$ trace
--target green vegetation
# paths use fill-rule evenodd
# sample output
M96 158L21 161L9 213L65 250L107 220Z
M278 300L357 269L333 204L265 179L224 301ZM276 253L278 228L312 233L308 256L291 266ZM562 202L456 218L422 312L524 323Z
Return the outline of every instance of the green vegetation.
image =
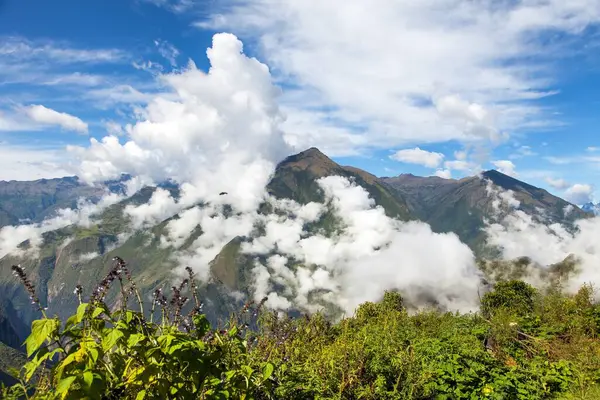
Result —
M88 302L82 302L81 286L74 291L80 303L76 313L65 322L46 316L33 322L31 334L26 341L28 361L15 375L19 383L1 390L3 398L66 399L133 399L156 398L191 399L513 399L600 399L600 304L595 303L591 286L583 286L576 295L565 295L558 286L542 292L519 280L502 281L482 297L481 313L460 314L428 309L410 316L399 293L387 291L379 303L363 303L353 316L333 324L320 314L295 319L260 310L266 298L256 305L250 302L222 328L212 329L202 310L193 273L177 287L173 287L170 300L158 289L147 315L125 262L116 256L114 265L92 294ZM124 300L111 310L104 301L110 290L119 292ZM18 266L15 271L43 313L29 279ZM136 306L127 308L128 299L138 300ZM184 313L186 303L192 303L191 312Z

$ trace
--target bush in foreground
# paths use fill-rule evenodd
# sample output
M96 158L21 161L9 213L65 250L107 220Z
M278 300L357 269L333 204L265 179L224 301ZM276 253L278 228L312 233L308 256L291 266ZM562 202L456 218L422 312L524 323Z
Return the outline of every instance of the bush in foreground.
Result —
M117 258L113 269L86 303L81 302L76 314L63 324L56 319L46 317L34 322L26 346L30 360L20 372L21 383L3 390L4 399L26 396L38 399L133 399L156 398L189 399L501 399L600 399L600 306L594 302L592 288L585 285L576 296L563 295L558 289L542 294L521 281L503 282L482 298L482 314L454 314L431 310L408 315L399 293L387 292L380 303L366 303L360 306L354 317L332 324L319 314L293 319L266 312L259 315L262 304L247 304L223 330L212 329L202 313L192 274L178 287L174 287L170 301L157 290L149 319L145 318L141 301L136 311L123 307L111 312L102 300L112 283L119 279L123 300L137 292L124 262ZM182 316L183 305L193 301L193 311ZM34 393L31 389L31 376L39 374ZM154 314L161 314L157 321L153 321ZM249 324L258 328L250 331Z

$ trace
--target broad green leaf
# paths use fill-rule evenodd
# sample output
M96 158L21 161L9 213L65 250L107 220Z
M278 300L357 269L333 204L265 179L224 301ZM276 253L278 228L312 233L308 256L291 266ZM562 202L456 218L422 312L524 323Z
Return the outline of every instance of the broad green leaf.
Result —
M94 377L93 373L90 371L85 371L83 374L83 379L85 383L87 389L90 389L93 383Z
M106 311L104 307L102 306L97 306L92 313L92 318L94 318L98 317L98 316Z
M61 322L57 319L53 319L43 318L45 319L37 320L33 321L32 325L32 329L31 333L25 342L27 351L27 355L30 356L47 340L51 340L53 336L55 336L58 330Z
M29 381L37 369L44 361L52 358L55 354L65 352L61 348L57 348L51 351L46 348L42 348L39 352L37 352L33 359L25 365L25 372L26 370L25 379L27 381Z
M145 398L146 394L146 390L142 390L139 392L138 393L136 397L136 400L143 400Z
M167 335L162 335L157 338L159 339L157 339L160 346L164 349L168 348L176 337L170 334L165 334Z
M76 379L76 377L74 376L70 376L66 378L59 381L56 387L56 393L61 395L60 399L65 399L71 386Z
M109 350L116 344L118 340L124 336L123 332L117 329L113 329L103 338L102 343L102 347L105 352Z
M263 367L262 373L263 375L263 379L266 380L271 376L274 370L274 368L273 364L269 363L266 363Z
M78 323L82 321L83 319L88 306L88 303L83 303L78 306L76 314L76 322Z
M99 352L97 348L95 347L87 347L86 350L94 364L97 362L99 356Z
M137 345L140 341L144 340L145 336L146 335L140 334L133 334L129 336L127 344L128 347L133 347Z
M198 336L202 337L203 336L208 332L210 328L210 324L208 320L204 314L198 314L193 316L193 320Z

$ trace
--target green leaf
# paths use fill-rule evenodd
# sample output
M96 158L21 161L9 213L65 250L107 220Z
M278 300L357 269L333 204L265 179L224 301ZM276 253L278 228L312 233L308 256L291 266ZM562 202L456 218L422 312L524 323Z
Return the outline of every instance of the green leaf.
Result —
M243 372L246 377L250 377L254 372L254 371L251 367L247 365L243 365L241 368Z
M103 338L102 343L102 347L105 352L109 350L116 344L118 340L124 336L123 332L117 329L113 329Z
M83 303L78 306L76 314L76 322L78 323L82 321L88 306L88 303Z
M239 327L235 326L231 328L228 333L229 337L233 337L237 334L238 330L238 328Z
M74 376L70 376L66 378L59 381L56 387L56 393L61 395L60 399L65 399L71 386L76 379L76 377Z
M146 390L142 390L139 392L138 393L136 397L136 400L143 400L145 398L146 394Z
M97 306L92 313L92 318L96 318L101 314L106 311L104 307L102 306Z
M176 337L170 334L165 334L167 335L163 335L159 336L157 340L159 344L161 347L162 348L166 350L170 346L172 342Z
M27 350L27 355L30 356L47 340L51 340L53 336L55 336L58 330L61 322L57 319L51 319L43 318L45 319L37 320L33 321L32 325L32 329L31 333L25 342Z
M267 380L272 374L274 370L274 368L273 364L270 363L266 363L263 367L262 372L264 381L265 380Z
M61 348L57 348L51 351L46 348L42 348L36 354L32 360L28 362L25 366L25 380L29 381L37 369L45 360L50 359L56 354L60 352L65 352Z
M127 346L130 347L130 348L135 346L146 337L142 334L132 334L128 339Z
M94 377L93 373L90 371L85 371L83 374L83 379L88 390L90 389L93 383Z
M192 317L194 324L196 328L197 335L200 337L204 336L209 330L210 328L210 324L208 320L204 314L197 314Z

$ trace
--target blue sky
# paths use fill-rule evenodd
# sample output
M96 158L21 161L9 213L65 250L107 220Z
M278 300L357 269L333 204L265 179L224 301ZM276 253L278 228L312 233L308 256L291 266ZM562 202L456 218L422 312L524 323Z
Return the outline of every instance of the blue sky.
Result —
M191 59L199 70L207 71L210 66L206 53L215 32L233 32L244 44L244 53L269 67L271 79L281 92L275 98L285 120L280 128L296 151L315 145L341 163L357 166L381 176L407 173L460 177L494 167L578 203L600 197L600 116L599 0L583 0L573 4L552 0L491 3L454 0L412 2L378 1L366 9L363 1L279 1L110 0L91 2L68 0L30 3L14 0L0 0L0 179L32 179L73 173L85 157L65 148L69 145L88 147L91 139L114 135L123 143L129 139L124 125L139 123L148 103L157 98L174 99L173 89L160 76L183 72Z

